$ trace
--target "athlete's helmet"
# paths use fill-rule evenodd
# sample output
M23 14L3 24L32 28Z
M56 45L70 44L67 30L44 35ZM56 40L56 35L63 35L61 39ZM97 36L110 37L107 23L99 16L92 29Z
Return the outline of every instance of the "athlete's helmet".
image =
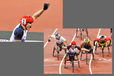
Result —
M104 39L106 37L102 35L101 34L100 39Z
M84 42L90 42L89 38L87 36L84 40Z
M24 25L27 25L27 23L33 23L34 20L33 19L31 16L24 16L20 19L20 23Z
M72 40L71 45L76 45L76 43L77 42L73 41Z
M55 36L56 38L60 38L60 34L58 33L56 33Z

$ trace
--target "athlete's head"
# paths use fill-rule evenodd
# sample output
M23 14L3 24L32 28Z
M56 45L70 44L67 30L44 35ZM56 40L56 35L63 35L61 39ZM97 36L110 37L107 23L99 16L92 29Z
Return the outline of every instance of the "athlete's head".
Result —
M90 41L88 37L87 36L85 39L84 37L84 41L87 45Z
M34 21L32 17L28 16L23 16L20 21L20 24L27 30L29 30L32 26L33 21Z
M55 36L57 40L59 40L61 36L59 33L56 33Z
M105 40L105 36L101 35L99 39L101 40L99 41L104 41Z
M71 47L74 49L76 45L76 42L74 41L71 42Z

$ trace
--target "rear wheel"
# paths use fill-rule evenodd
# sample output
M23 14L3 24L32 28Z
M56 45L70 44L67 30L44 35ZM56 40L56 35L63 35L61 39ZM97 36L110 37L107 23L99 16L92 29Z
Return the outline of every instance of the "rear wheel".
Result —
M102 56L104 59L104 46L102 46Z
M88 29L86 27L86 33L88 38Z
M54 54L56 49L55 48L54 46L53 51L53 58L55 55Z
M59 61L59 54L60 48L61 47L57 46L57 58Z
M76 56L77 58L78 64L78 68L80 68L80 62L78 56Z
M88 64L88 56L86 52L86 64Z
M75 61L71 60L72 66L72 72L74 72L74 62Z
M110 55L110 48L108 46L108 55Z

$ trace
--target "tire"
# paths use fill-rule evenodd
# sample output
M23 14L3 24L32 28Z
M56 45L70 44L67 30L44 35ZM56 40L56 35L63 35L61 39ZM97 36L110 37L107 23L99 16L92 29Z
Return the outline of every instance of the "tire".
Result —
M66 68L66 65L67 57L65 57L64 64L64 68Z
M80 32L80 37L82 40L82 32Z
M60 49L57 45L57 58L59 61L59 53Z
M88 64L88 55L86 53L86 64Z
M78 68L80 68L80 62L78 56L76 56L77 58L78 64Z
M88 38L88 29L86 27L86 33Z
M72 72L74 72L74 62L75 61L71 60L72 66Z
M82 62L82 53L81 51L80 59Z
M78 27L76 30L76 37L78 37L78 34L77 36L78 32Z
M55 55L54 56L55 51L55 46L53 49L53 58Z
M108 46L108 55L110 55L110 48Z
M95 55L97 52L97 45L95 45Z
M102 56L104 59L104 47L103 45L102 52Z

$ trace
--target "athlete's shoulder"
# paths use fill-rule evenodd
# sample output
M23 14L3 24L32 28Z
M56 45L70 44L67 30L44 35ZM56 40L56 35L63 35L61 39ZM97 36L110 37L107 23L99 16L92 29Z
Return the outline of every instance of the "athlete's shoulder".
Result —
M77 48L79 50L80 50L82 49L78 46L74 47Z
M67 47L68 51L71 47L71 45L68 45Z

